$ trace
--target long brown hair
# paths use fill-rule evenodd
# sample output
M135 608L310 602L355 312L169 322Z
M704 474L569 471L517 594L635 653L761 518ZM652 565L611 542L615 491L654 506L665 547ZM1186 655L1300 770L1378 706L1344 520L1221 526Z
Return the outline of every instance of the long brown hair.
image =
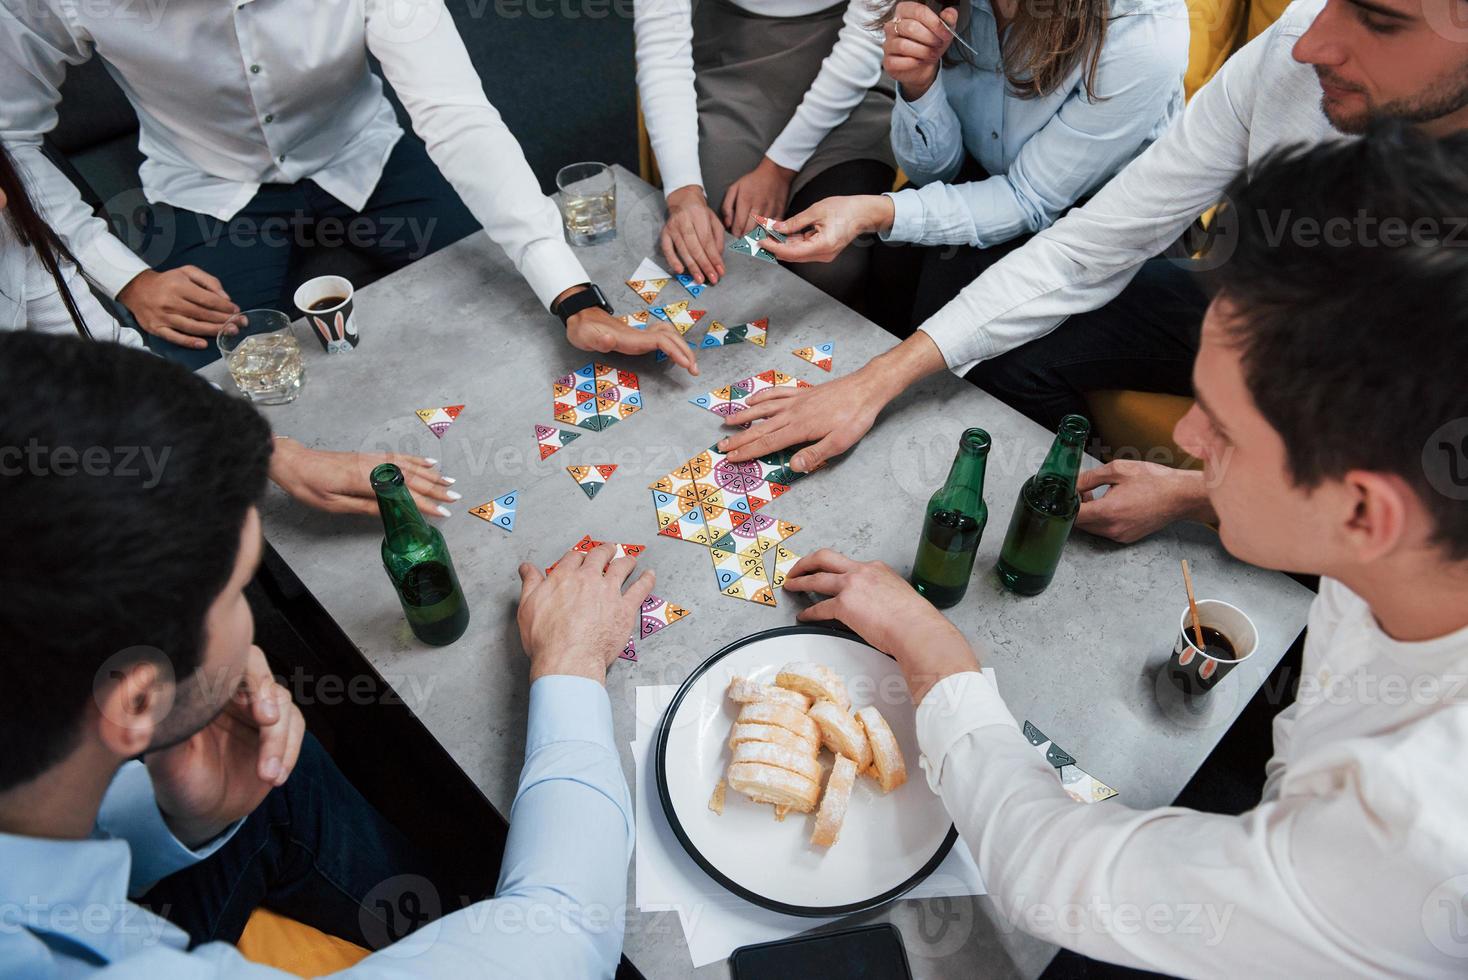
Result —
M1083 66L1083 81L1088 99L1096 102L1095 83L1109 18L1109 0L1020 0L1003 42L1002 58L1007 82L1017 96L1025 99L1043 96L1055 92L1078 65ZM877 16L870 26L879 30L893 19L898 0L878 0L873 6ZM971 57L956 39L943 59L946 66L971 61Z
M63 261L81 267L63 241L41 216L28 195L17 166L5 147L0 144L0 188L8 202L5 211L10 225L21 245L32 249L56 284L60 296L80 335L87 338L91 336L67 283L62 267Z

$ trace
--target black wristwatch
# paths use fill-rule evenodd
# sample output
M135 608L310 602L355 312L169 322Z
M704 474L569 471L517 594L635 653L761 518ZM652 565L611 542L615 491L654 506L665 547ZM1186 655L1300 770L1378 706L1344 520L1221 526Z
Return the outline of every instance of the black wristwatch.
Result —
M599 307L610 314L613 309L596 283L583 283L584 288L568 296L553 307L551 311L565 323L574 315L592 307Z

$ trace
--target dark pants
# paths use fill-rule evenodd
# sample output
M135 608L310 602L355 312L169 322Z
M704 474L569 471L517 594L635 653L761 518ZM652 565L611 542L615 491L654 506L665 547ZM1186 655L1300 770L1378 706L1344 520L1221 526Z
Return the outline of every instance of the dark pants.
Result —
M1086 393L1106 389L1126 389L1182 395L1192 394L1191 373L1208 296L1184 261L1158 257L1144 264L1129 286L1104 308L1071 317L1049 334L976 366L967 378L1050 430L1057 428L1061 417L1068 413L1089 414Z
M261 906L372 950L390 944L424 923L459 906L450 896L441 895L433 883L443 880L424 855L373 808L344 777L316 739L308 734L293 772L284 785L273 790L220 849L201 862L159 881L140 901L187 932L195 945L212 941L237 942L252 912Z
M859 159L833 165L810 179L790 200L786 214L792 216L829 197L856 195L876 195L891 189L895 176L893 168L879 160ZM784 267L860 313L866 313L867 284L873 251L870 240L858 239L830 263L789 263Z
M481 227L429 158L421 141L406 133L392 151L378 184L360 213L352 210L308 179L295 184L265 184L244 208L228 222L181 209L170 209L172 215L154 214L154 227L172 222L176 236L167 258L156 266L160 272L191 264L217 277L232 300L242 309L272 308L296 315L292 302L302 260L314 249L346 248L367 259L379 275L389 273L462 238ZM184 348L147 334L150 348L193 369L217 359L219 350L212 343L202 351Z

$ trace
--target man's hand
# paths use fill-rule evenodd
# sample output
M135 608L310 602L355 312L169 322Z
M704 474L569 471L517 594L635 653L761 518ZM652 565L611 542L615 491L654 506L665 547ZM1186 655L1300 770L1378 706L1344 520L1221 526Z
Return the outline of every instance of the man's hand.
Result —
M181 744L144 755L159 808L173 834L189 848L198 848L253 811L271 790L285 783L296 762L307 725L287 690L275 682L260 648L251 646L243 681L220 712L208 725ZM208 684L211 679L201 674L197 683Z
M579 349L598 353L617 352L628 354L642 354L661 350L675 363L697 376L699 372L694 354L686 339L668 322L654 318L641 330L615 318L600 308L594 307L582 311L569 318L566 333L568 342Z
M1207 496L1203 473L1198 471L1177 469L1143 461L1116 460L1080 473L1076 486L1083 499L1075 524L1078 529L1125 544L1133 543L1179 520L1209 522L1217 520ZM1091 492L1103 485L1109 488L1099 499Z
M699 283L716 284L725 271L722 255L723 230L718 217L708 205L703 188L697 185L687 185L667 195L668 215L660 240L664 256L675 274L689 274Z
M734 462L745 462L801 443L816 443L797 452L790 465L797 472L808 473L851 447L869 431L881 409L915 381L944 367L944 356L927 334L919 331L898 346L873 359L853 374L809 388L770 388L751 397L745 410L725 418L726 424L735 425L763 419L742 433L721 440L718 447Z
M422 512L429 516L452 516L442 504L461 500L461 495L447 488L455 482L436 471L434 462L422 457L377 453L339 452L309 449L292 438L276 439L269 473L270 479L297 500L307 505L331 513L368 515L379 512L369 475L378 464L393 463L403 472L406 484Z
M148 269L135 277L119 292L117 299L131 312L143 330L182 347L202 350L208 346L208 338L216 337L232 317L241 311L232 301L217 278L192 265L161 273Z
M831 597L800 611L798 619L805 622L836 620L853 630L873 646L897 660L907 680L914 704L919 704L935 682L953 674L979 670L977 654L954 625L888 566L880 561L858 562L830 549L822 549L801 559L792 569L783 586L787 591L812 592Z
M767 157L763 157L754 169L738 179L728 188L721 209L724 226L733 236L740 237L747 235L761 218L783 218L790 195L790 186L797 172L777 165Z
M636 567L635 559L625 556L612 561L613 546L605 543L585 554L573 550L563 556L548 576L531 563L521 563L522 594L517 616L522 644L531 661L530 681L549 675L584 676L604 684L607 669L633 636L642 603L652 591L655 575L649 570L623 591L623 586Z
M937 14L924 3L903 0L897 4L892 20L885 25L883 51L883 68L901 87L901 93L905 101L915 101L928 91L936 77L944 54L954 39L954 34L948 29L956 25L958 14L957 7L947 7Z
M896 213L892 200L884 195L864 195L827 198L787 220L774 222L773 230L789 236L784 243L772 237L761 241L760 245L782 261L805 262L831 262L857 237L866 233L888 231L891 227Z

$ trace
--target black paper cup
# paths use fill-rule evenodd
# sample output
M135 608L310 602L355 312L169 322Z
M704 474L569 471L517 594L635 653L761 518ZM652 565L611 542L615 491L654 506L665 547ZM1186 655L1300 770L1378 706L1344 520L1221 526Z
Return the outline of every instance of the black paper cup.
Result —
M294 302L304 317L308 327L327 353L343 353L355 349L359 343L358 323L354 314L354 290L352 284L344 277L329 275L316 277L299 286L294 295ZM323 301L333 299L339 302L323 305Z
M1258 632L1251 619L1235 606L1219 600L1205 599L1197 602L1200 623L1203 627L1215 629L1227 637L1236 652L1232 660L1214 657L1198 647L1195 640L1190 609L1185 606L1180 617L1180 629L1167 670L1169 679L1187 695L1206 694L1240 663L1252 656L1258 647Z

